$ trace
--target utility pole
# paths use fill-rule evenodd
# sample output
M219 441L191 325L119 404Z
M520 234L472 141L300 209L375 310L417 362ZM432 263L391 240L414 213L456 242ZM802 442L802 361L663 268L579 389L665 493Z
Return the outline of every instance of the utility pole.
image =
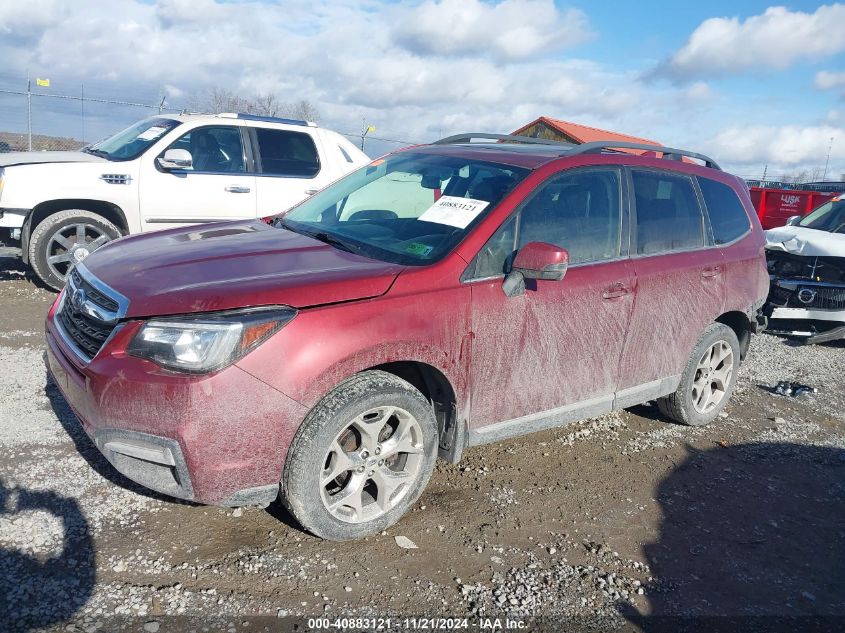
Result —
M32 152L32 119L31 106L32 102L31 99L31 80L28 76L27 81L27 118L28 140L28 151Z
M825 165L824 172L822 177L822 181L826 180L826 175L828 170L829 162L832 146L835 137L831 137L830 140Z
M766 164L764 167L764 169L762 179L763 183L765 183L766 179L768 165ZM765 186L765 184L762 185Z
M84 94L84 84L81 84L81 106L82 128L82 142L84 146L85 140L85 114L84 105L85 101Z

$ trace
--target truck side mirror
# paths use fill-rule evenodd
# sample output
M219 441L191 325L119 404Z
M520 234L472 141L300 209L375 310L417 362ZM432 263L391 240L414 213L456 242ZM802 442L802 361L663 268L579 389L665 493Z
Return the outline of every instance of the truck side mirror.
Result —
M168 149L161 157L157 158L157 162L160 168L166 171L178 169L190 169L192 166L192 155L188 150L182 149Z
M802 216L798 215L793 215L788 218L786 224L788 226L797 226L802 218Z

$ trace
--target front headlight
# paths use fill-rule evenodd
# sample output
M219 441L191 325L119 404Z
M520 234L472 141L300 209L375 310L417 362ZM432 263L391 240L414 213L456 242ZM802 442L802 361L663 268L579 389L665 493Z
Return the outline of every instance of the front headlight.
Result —
M132 340L127 350L130 355L147 359L167 369L188 373L209 373L223 368L235 362L275 333L296 315L296 309L285 306L268 307L164 319L153 319L144 324Z

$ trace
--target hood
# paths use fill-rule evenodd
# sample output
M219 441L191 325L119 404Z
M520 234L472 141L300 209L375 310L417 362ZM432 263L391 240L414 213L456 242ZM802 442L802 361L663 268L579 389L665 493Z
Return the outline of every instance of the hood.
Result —
M796 255L825 257L823 256L845 257L845 234L835 233L797 226L784 226L765 231L767 241L766 248L773 250L780 250Z
M371 259L343 251L322 242L254 220L200 225L122 238L99 249L85 259L84 265L93 275L129 299L128 317L182 314L264 305L283 304L298 308L368 298L384 294L404 267Z
M0 167L29 164L48 163L89 162L109 162L103 158L82 152L74 151L45 151L43 152L12 152L0 154Z

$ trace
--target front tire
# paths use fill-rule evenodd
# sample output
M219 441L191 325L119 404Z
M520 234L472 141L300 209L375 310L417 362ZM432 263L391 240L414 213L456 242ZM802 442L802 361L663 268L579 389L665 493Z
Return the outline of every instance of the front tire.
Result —
M657 400L658 407L663 414L682 424L696 426L706 425L716 418L727 402L734 388L740 363L740 346L735 332L729 327L720 323L714 323L707 327L694 348L677 389L673 394Z
M283 503L304 528L322 538L335 541L358 539L378 532L396 523L419 497L431 477L437 457L437 425L432 406L419 391L406 381L388 372L372 370L360 373L339 385L312 409L295 436L288 453L281 484Z
M31 235L29 245L29 260L35 274L44 284L55 290L61 290L72 267L80 262L92 252L104 244L123 235L120 229L102 216L92 212L76 209L61 211L47 217L36 226Z

